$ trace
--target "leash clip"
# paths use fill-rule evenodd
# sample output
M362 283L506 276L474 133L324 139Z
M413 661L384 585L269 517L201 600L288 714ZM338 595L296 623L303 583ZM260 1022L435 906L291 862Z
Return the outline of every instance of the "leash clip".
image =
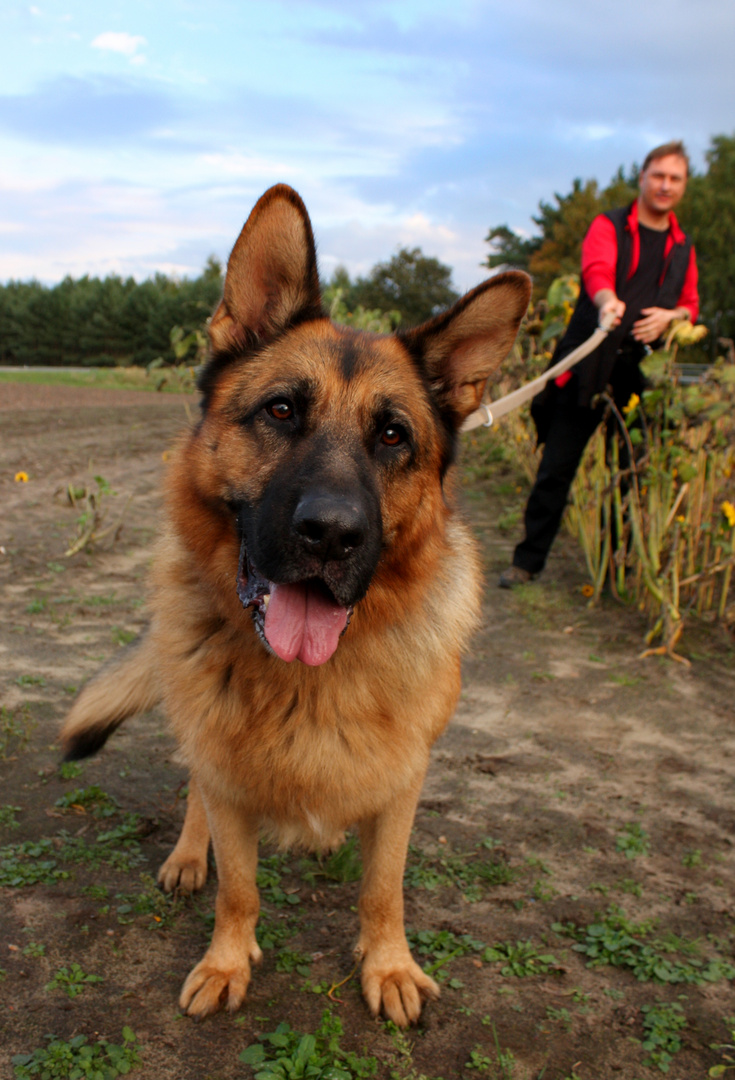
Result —
M479 409L484 410L487 420L482 423L482 427L488 428L492 427L493 423L493 416L490 410L487 405L483 403L479 407Z

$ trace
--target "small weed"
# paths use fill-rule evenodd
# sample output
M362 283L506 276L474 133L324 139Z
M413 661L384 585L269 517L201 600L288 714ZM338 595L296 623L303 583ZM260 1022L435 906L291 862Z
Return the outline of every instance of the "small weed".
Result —
M136 916L141 915L152 916L147 929L160 929L170 926L182 909L183 901L174 894L166 894L159 889L156 882L150 874L142 873L139 877L143 887L140 892L131 894L119 893L115 894L115 899L121 902L116 905L117 921L122 925L127 925L133 922Z
M673 1054L681 1049L681 1039L678 1033L687 1023L681 1006L677 1003L658 1002L642 1006L644 1035L643 1048L651 1052L643 1064L655 1068L668 1073Z
M627 859L634 859L638 856L644 856L649 853L650 847L648 835L638 822L627 823L616 839L616 851L624 853Z
M9 828L17 828L19 823L17 821L15 815L21 812L22 808L6 804L0 808L0 827Z
M256 935L258 943L262 949L267 950L277 948L295 935L296 927L293 920L282 917L278 919L270 919L265 915L261 915L256 928Z
M37 686L44 687L46 683L45 677L38 675L25 674L17 677L16 682L20 687Z
M41 957L45 955L46 951L46 946L42 943L31 941L22 950L24 956L33 957Z
M359 853L357 836L350 836L346 841L337 851L333 852L327 857L316 860L302 860L300 867L302 879L315 886L317 877L340 883L354 882L360 879L362 875L362 865Z
M546 1006L546 1013L547 1019L562 1026L565 1031L570 1031L572 1024L572 1019L569 1011L564 1007L557 1009L551 1006Z
M469 1070L475 1070L479 1072L488 1072L492 1063L491 1058L483 1053L482 1047L478 1044L470 1053L469 1058L464 1067Z
M35 721L31 718L29 705L25 704L12 710L5 706L0 706L0 759L6 760L12 753L16 754L24 750L36 725Z
M516 977L520 978L545 974L560 967L552 954L540 954L534 945L529 941L515 943L507 942L486 948L482 957L486 962L495 963L502 963L501 974L507 977Z
M70 780L78 778L83 773L84 769L83 763L72 761L61 763L59 767L59 775L62 780Z
M74 810L84 812L90 810L94 816L99 818L112 816L118 810L118 804L114 797L106 793L97 785L92 785L85 788L76 788L62 796L55 801L55 806L67 810Z
M726 1072L730 1070L735 1070L735 1041L735 1017L731 1017L724 1022L729 1026L731 1030L730 1035L732 1042L728 1044L712 1044L710 1048L714 1050L727 1051L732 1051L733 1053L726 1052L722 1054L724 1062L711 1067L708 1073L709 1078L717 1078L722 1076Z
M419 955L433 958L433 962L423 970L428 974L435 975L440 982L447 976L442 969L453 960L471 953L480 953L485 948L484 944L468 935L458 936L447 930L439 931L408 931L407 936L410 945ZM453 988L457 988L458 980L451 980L446 984Z
M77 997L90 985L100 983L105 979L101 976L84 973L79 964L73 962L69 968L61 968L46 986L46 990L61 989L72 999Z
M699 849L684 853L681 861L683 866L689 868L694 868L702 864L702 853Z
M314 1035L293 1031L287 1023L281 1023L274 1031L258 1035L258 1042L249 1045L239 1056L239 1060L254 1068L256 1080L296 1080L305 1076L312 1080L360 1080L377 1074L377 1062L375 1058L361 1057L350 1051L344 1051L339 1044L344 1031L341 1021L327 1009Z
M120 646L125 646L130 644L136 639L138 635L136 631L132 631L119 627L114 627L110 630L115 643Z
M304 977L310 977L310 958L302 953L286 949L279 951L276 957L276 971L291 974L295 971Z
M257 884L262 897L277 907L282 907L286 904L296 905L302 902L296 892L286 892L281 886L282 874L288 870L284 856L279 854L262 858L259 862L257 876Z
M639 684L641 681L640 677L631 676L624 673L617 675L611 675L611 681L616 684L627 687L633 687Z
M140 1061L139 1052L141 1048L130 1028L124 1027L122 1031L123 1042L121 1046L115 1045L102 1038L96 1044L89 1044L86 1035L78 1035L66 1042L49 1035L47 1047L37 1049L31 1054L19 1054L12 1058L15 1080L30 1080L34 1077L41 1077L45 1080L69 1080L73 1078L86 1078L114 1080L119 1076L127 1075Z
M642 885L633 879L626 878L618 882L617 888L622 892L640 898L643 893Z
M46 607L46 601L41 598L34 600L27 605L25 609L26 613L31 614L38 614L44 611Z

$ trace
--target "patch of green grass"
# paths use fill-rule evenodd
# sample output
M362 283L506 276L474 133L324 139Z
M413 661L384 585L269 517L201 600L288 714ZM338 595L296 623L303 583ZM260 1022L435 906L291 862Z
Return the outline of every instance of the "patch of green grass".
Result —
M52 979L46 986L46 990L62 989L70 999L75 998L91 985L97 984L105 981L102 976L85 973L78 963L73 963L68 967L60 968Z
M653 1004L642 1005L644 1035L643 1048L650 1052L644 1063L649 1067L655 1067L664 1072L668 1072L674 1054L681 1049L682 1043L679 1033L686 1025L687 1021L681 1006L677 1003L667 1003L658 1001Z
M443 852L432 856L411 844L404 879L406 888L422 888L430 891L449 886L458 887L467 901L475 902L483 897L490 887L512 883L518 874L505 860L478 858L476 852L464 853ZM484 842L479 847L488 847Z
M345 1051L339 1044L344 1031L341 1021L327 1009L314 1035L295 1031L286 1023L282 1023L273 1031L262 1034L239 1055L240 1060L253 1068L256 1080L299 1080L304 1077L313 1080L359 1080L376 1075L378 1066L375 1058L360 1056L351 1051Z
M156 392L157 386L149 377L144 367L91 367L84 370L68 370L38 371L31 368L0 372L0 383L17 383L31 385L68 386L76 388L90 387L104 389L130 389ZM163 386L162 391L172 390L172 387Z
M553 931L576 939L574 950L588 957L587 967L594 968L608 965L628 970L641 982L651 981L666 984L687 984L700 985L725 979L735 980L735 966L717 957L706 961L690 956L686 959L669 959L676 952L690 954L696 950L696 944L685 942L673 935L647 941L653 929L651 921L638 924L631 923L619 907L611 906L604 917L586 927L579 928L572 924L552 924Z
M15 888L41 883L50 884L70 877L69 872L58 867L53 840L45 837L38 841L28 841L15 845L8 845L0 849L0 885Z
M510 942L500 943L485 949L482 955L482 959L490 963L502 963L501 974L506 977L514 977L521 978L545 974L559 969L559 965L555 958L552 954L540 954L537 948L529 941L519 941L514 944Z
M121 823L98 834L90 843L82 836L72 836L62 830L57 838L62 842L57 853L62 862L85 864L94 868L104 865L126 872L144 861L139 842L141 823L139 815L132 813L124 815Z
M639 856L647 856L650 849L648 835L638 822L631 822L626 824L616 840L616 850L625 854L626 858L633 860Z
M46 609L46 600L39 598L32 601L26 606L25 611L29 614L40 614Z
M112 627L111 632L113 639L117 645L122 646L129 645L137 638L138 634L136 631L132 631L119 627Z
M49 1041L47 1047L37 1049L30 1054L18 1054L12 1058L15 1080L31 1080L35 1077L51 1080L79 1080L86 1077L90 1080L116 1080L118 1076L128 1075L140 1062L140 1045L131 1029L125 1026L122 1031L123 1042L121 1046L110 1043L104 1038L91 1045L86 1035L77 1035L66 1043L52 1035L46 1036Z

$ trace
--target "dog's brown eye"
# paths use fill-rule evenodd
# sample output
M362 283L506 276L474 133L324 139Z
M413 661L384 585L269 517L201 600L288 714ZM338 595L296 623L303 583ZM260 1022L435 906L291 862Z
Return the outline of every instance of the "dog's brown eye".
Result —
M270 403L266 408L270 415L279 420L288 420L292 418L294 410L292 404L287 400L281 399Z
M381 436L381 440L384 445L391 447L395 447L401 444L405 439L405 432L401 426L392 424L386 426L383 431Z

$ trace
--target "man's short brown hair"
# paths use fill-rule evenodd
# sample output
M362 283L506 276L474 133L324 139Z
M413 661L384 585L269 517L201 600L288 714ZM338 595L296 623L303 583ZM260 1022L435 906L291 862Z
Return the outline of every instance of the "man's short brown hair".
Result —
M642 165L641 172L644 172L652 162L661 158L672 155L678 156L684 159L688 177L690 169L689 157L682 140L674 140L661 145L649 151Z

